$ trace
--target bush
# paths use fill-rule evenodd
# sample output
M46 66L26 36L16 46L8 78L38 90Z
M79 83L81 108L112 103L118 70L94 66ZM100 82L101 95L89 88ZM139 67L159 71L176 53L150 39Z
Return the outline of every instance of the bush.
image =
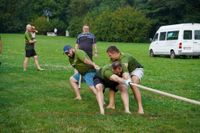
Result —
M74 18L70 21L68 29L69 33L70 36L73 37L77 37L80 32L81 34L82 30L83 22L83 18L79 17L76 17Z
M38 17L37 19L32 22L31 23L37 28L38 32L38 34L42 34L46 35L47 32L51 31L52 27L50 23L50 21L49 23L45 17Z
M149 31L151 27L152 22L148 19L141 13L130 7L125 7L127 8L120 8L117 10L113 12L108 10L103 12L100 14L94 17L92 13L88 14L85 18L84 21L85 23L89 23L92 28L92 32L94 33L98 40L104 41L108 41L127 42L144 42L148 40L149 36Z
M58 32L56 33L59 35L65 35L65 32L67 28L67 25L66 27L64 22L59 20L60 19L53 19L50 23L51 25L51 29L52 27L51 31L53 31L55 27L56 29L57 27Z

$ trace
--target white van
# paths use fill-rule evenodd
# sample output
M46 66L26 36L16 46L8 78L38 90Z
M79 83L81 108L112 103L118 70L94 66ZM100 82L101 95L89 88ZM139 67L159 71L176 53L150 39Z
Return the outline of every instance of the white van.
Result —
M173 25L161 26L156 33L149 47L149 52L150 56L159 55L169 55L171 59L172 58L175 58L175 56L183 55L196 56L200 56L200 24L198 23L187 23L185 24L177 24Z

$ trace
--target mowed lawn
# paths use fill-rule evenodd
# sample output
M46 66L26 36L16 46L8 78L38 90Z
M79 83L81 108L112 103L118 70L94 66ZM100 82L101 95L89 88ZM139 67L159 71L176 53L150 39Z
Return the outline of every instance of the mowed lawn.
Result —
M39 56L39 62L46 71L37 71L34 66L33 59L30 60L28 69L25 73L22 66L24 57L24 34L2 34L3 45L3 53L0 57L2 64L0 67L0 133L15 133L19 132L26 133L102 133L135 133L139 132L150 133L155 133L159 132L168 133L174 132L183 133L196 133L200 132L200 106L187 103L141 90L145 115L137 115L137 104L129 87L131 115L125 114L119 91L116 97L116 110L106 109L106 116L99 115L99 108L94 95L89 90L83 82L81 91L82 101L77 101L73 99L75 95L69 83L69 77L73 74L73 70L69 63L67 58L63 53L63 45L68 44L74 46L75 42L75 38L57 37L37 36L36 50ZM108 62L108 58L105 51L109 45L116 45L123 52L132 54L144 67L145 71L145 75L140 84L160 90L200 101L200 59L183 58L173 59L166 57L157 57L153 58L148 56L148 44L99 42L97 42L99 56L93 60L99 65L102 66ZM108 103L108 88L105 93L105 102Z

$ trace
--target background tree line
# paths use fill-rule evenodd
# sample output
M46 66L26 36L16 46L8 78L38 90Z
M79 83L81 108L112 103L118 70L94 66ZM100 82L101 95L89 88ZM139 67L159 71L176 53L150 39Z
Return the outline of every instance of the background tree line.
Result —
M98 40L104 41L108 41L139 42L143 42L147 41L150 36L151 38L159 26L164 25L179 23L200 23L200 0L167 0L169 1L161 0L36 0L38 1L32 0L0 0L0 33L13 33L24 32L26 23L30 23L35 25L39 31L39 34L46 34L47 31L52 31L56 27L60 35L64 35L66 30L69 30L70 36L74 37L81 32L82 25L86 24L90 25L92 31L96 36Z

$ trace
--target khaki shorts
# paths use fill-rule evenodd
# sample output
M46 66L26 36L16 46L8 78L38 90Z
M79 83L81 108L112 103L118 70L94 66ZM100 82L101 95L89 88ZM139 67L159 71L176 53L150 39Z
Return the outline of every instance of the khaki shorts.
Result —
M141 80L144 75L144 69L142 68L137 68L129 74L132 76L130 77L135 76L136 76Z

